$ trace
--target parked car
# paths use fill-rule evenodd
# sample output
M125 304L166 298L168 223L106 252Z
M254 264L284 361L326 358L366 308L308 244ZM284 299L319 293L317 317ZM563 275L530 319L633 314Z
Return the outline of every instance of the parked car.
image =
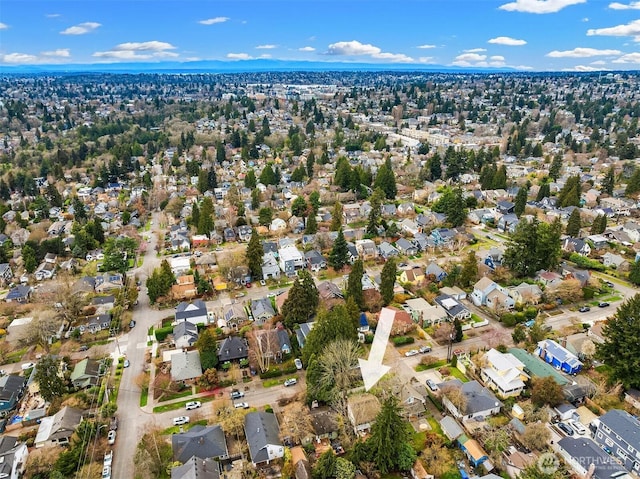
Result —
M579 312L586 312L590 311L590 307L588 306L583 306L579 308Z
M118 429L118 421L117 417L113 417L110 423L109 430L114 430L114 431Z
M173 422L174 426L178 426L186 424L188 424L190 420L191 419L187 416L181 416L173 418Z
M572 420L567 422L578 434L583 435L587 433L587 429L586 428L582 423Z
M408 357L414 356L418 354L419 354L419 350L413 349L406 352L405 351L405 356Z
M557 427L562 431L569 436L573 436L574 434L574 430L569 426L566 423L560 422L557 425Z
M298 383L296 378L290 378L284 381L284 386L289 387L287 386L292 386Z
M270 292L272 293L268 293L267 296L269 298L274 298L276 297L276 293Z
M242 292L235 294L235 298L240 298L246 296L246 293Z
M194 409L202 407L201 406L201 402L199 401L191 401L186 403L185 408L186 410L190 410Z
M240 403L235 403L234 406L235 408L239 408L248 409L249 407L248 403L244 402L238 402Z
M88 350L88 346L86 345L82 345L78 350L79 352L83 352Z
M111 430L108 432L107 441L108 439L108 444L111 445L115 444L116 436L116 432L115 430Z
M600 302L598 305L598 307L603 308L610 306L610 303L606 302Z
M430 390L434 392L438 390L438 388L434 381L432 379L428 379L427 378L426 383Z
M419 349L419 353L423 354L431 352L432 348L428 346L424 346L420 348Z
M123 367L126 368L128 368L130 365L130 361L127 359L126 358L123 364Z
M135 320L131 320L129 324L130 329L134 328L136 326L136 322Z
M232 390L231 393L231 399L238 399L244 397L244 393L242 391L236 390Z
M612 288L614 287L614 283L613 283L610 281L605 281L604 284L609 287Z
M111 479L111 466L103 466L102 475L101 474L102 479Z
M34 367L35 367L35 363L31 362L26 362L28 363L23 363L21 366L22 371L30 369Z
M104 466L111 466L112 464L113 455L113 451L109 451L108 453L105 453L103 463Z
M298 358L297 357L294 361L294 363L296 367L296 369L301 370L303 368L303 364L301 360Z

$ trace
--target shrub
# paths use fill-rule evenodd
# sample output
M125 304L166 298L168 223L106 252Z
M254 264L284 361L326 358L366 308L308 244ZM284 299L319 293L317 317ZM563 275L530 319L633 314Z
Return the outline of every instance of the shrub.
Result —
M155 336L157 341L161 342L165 340L169 334L172 334L173 330L173 326L168 326L155 330Z
M260 378L263 379L267 379L279 377L283 375L282 371L278 369L271 369L261 374L260 373Z
M414 343L415 339L411 336L400 336L392 338L392 341L395 346L399 346Z

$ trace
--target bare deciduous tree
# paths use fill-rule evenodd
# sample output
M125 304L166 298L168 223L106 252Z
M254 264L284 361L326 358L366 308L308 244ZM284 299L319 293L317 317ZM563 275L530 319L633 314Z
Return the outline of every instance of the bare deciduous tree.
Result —
M259 330L255 329L250 332L249 336L250 352L252 361L255 363L261 372L266 372L269 368L271 363L280 352L280 345L278 340L277 331L274 329Z
M541 450L545 448L550 438L550 432L544 423L540 422L537 422L526 425L524 432L520 438L523 444L528 448L532 450Z
M289 437L294 444L299 444L305 439L314 435L313 422L308 407L301 402L297 401L284 407L282 414L282 420L280 424L280 430L281 438Z
M332 405L337 411L346 415L346 401L348 392L361 377L358 360L361 354L361 347L357 342L343 339L339 339L326 345L319 359L320 373L319 387L328 392Z
M459 386L452 385L448 385L441 388L441 394L453 405L460 415L463 415L466 407L467 401L466 397Z
M34 318L27 328L27 333L22 341L28 344L42 347L48 353L51 344L52 338L57 334L60 329L62 322L59 318L53 317L45 317L43 312L42 316Z

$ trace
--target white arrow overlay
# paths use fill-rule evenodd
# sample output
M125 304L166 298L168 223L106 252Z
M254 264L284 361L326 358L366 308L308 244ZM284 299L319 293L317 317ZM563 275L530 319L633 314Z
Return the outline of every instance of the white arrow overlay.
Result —
M395 314L394 311L384 307L381 311L368 359L359 359L359 363L365 387L367 391L371 388L389 371L390 367L382 364L387 344L393 324Z

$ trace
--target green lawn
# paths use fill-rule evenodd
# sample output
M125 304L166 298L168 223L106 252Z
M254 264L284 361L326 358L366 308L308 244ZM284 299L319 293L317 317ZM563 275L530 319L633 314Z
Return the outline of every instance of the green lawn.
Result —
M291 378L298 379L294 376L289 376L291 377L281 377L269 379L264 380L262 384L264 388L268 388L284 384L284 381Z
M183 391L168 395L162 398L162 402L173 400L185 397L192 395L192 391L191 388L188 388Z
M5 360L6 363L14 363L19 362L27 351L27 347L19 350L10 353L6 355Z
M464 383L469 381L469 380L460 370L455 367L451 367L450 370L450 374Z
M433 416L429 416L428 418L427 416L427 421L431 427L432 431L438 434L439 435L443 436L443 432L441 427L439 423Z
M456 470L450 470L441 476L441 479L460 479L461 477L460 473Z
M188 400L178 402L154 407L153 412L156 413L160 413L184 408L187 402L194 400L193 398ZM204 404L205 403L213 401L216 397L213 393L209 396L203 397L199 397L195 400L197 400Z
M447 364L446 358L441 360L437 361L429 365L419 364L414 369L418 372L436 368L441 367Z
M200 425L205 426L207 425L207 421L208 420L205 419L201 420L186 424L186 425L182 426L184 431L187 431L196 425ZM162 431L163 436L164 435L169 435L176 434L180 432L180 426L172 426Z
M148 388L143 388L141 392L140 399L140 407L143 407L147 405L148 399Z

